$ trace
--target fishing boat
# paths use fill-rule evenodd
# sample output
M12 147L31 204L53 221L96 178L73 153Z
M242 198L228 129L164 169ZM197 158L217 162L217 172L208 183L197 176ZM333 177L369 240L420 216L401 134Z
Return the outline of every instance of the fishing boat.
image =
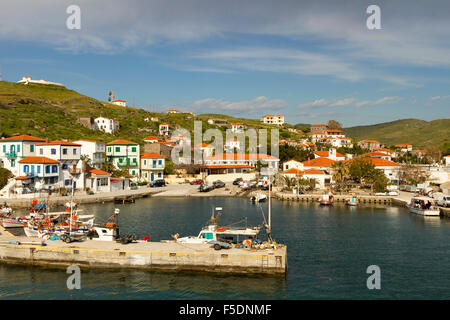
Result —
M200 244L204 243L206 244L212 241L226 242L239 243L243 240L256 240L261 228L260 226L251 228L247 227L236 227L231 225L227 227L219 227L217 223L219 217L222 213L222 208L220 207L215 208L217 213L216 216L213 208L211 219L210 218L206 226L204 226L197 236L190 236L179 238L177 234L172 237L179 243Z
M320 205L328 206L333 205L334 199L333 195L331 194L325 194L322 197L321 201L320 199Z
M259 202L263 202L266 201L267 197L264 193L256 193L258 194L254 195L250 198L251 201L255 203Z
M353 197L348 198L345 200L346 204L346 205L351 206L357 206L358 204L356 196L351 196Z
M440 211L439 207L438 207L435 199L425 196L418 196L411 198L410 202L407 206L410 212L416 214L426 216L438 216L440 215Z
M12 214L12 208L10 207L5 203L4 205L0 205L0 216L6 216Z

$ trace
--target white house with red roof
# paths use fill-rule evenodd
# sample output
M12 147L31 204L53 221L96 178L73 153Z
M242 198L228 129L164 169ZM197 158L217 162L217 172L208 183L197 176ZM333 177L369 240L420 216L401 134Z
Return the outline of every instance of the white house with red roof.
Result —
M284 124L285 123L284 118L284 116L280 114L276 115L266 114L261 118L261 122L265 124L268 124L280 126Z
M172 114L178 114L179 112L179 111L175 109L171 109L167 111L167 113Z
M40 143L45 142L45 140L37 137L25 135L12 136L14 137L4 138L0 139L0 161L5 168L12 172L15 176L19 175L19 170L18 161L27 157L34 156L36 155L36 145Z
M37 156L44 157L59 161L61 166L60 175L60 179L62 180L63 186L68 188L72 187L77 188L81 185L77 185L77 181L81 173L81 163L80 159L81 155L81 145L79 144L67 141L46 141L48 142L41 143L36 146L38 150L37 152Z
M112 104L124 107L127 107L127 102L124 100L120 99L116 99L111 101Z
M227 153L228 152L235 152L241 150L241 146L240 142L238 138L234 138L227 140L224 147Z
M81 145L81 155L89 158L89 165L94 168L101 169L105 161L104 155L106 151L105 143L102 142L83 139L80 139L72 142Z
M448 156L444 156L444 160L445 166L450 166L450 155L446 155Z
M15 191L19 194L23 194L31 191L35 189L38 190L46 190L51 189L55 190L61 187L60 171L60 162L54 159L40 156L29 156L31 157L26 157L18 161L19 169L17 178L15 177L16 182Z
M200 152L201 156L202 154L202 159L213 156L214 152L214 146L211 145L203 142L203 143L196 144L194 147L194 152Z
M231 124L231 132L234 133L242 133L244 130L244 125L240 124Z
M154 143L161 142L164 141L160 138L156 136L148 136L143 139L145 143Z
M126 168L129 170L129 174L136 177L139 177L140 170L140 148L139 144L131 141L125 140L115 140L106 144L106 156L108 160L114 165L116 169L120 170Z
M167 123L163 123L159 125L159 134L162 136L170 136L172 131L172 130L171 126Z
M406 153L407 152L411 152L413 149L413 145L411 144L399 144L395 145L395 147L398 152Z
M303 165L302 162L292 159L287 161L282 164L283 170L284 171L291 169L296 169L301 170L303 169Z

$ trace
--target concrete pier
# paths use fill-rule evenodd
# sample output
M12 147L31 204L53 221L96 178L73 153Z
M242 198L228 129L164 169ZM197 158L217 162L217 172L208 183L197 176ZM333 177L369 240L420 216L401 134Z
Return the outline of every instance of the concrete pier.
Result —
M46 246L41 246L39 238L14 237L3 229L0 236L0 262L4 263L45 266L62 266L77 265L81 267L98 268L124 268L166 270L182 270L253 274L285 274L287 270L287 251L285 246L281 246L275 249L238 249L238 248L215 250L208 244L184 244L173 242L154 242L122 244L113 242L89 240L67 244L61 241L46 241ZM25 243L17 245L8 243L12 241L17 241ZM26 244L31 241L38 244Z
M275 197L280 200L291 201L318 202L322 200L322 194L303 194L281 193L276 193ZM392 204L392 197L386 196L357 195L355 200L359 203L387 204ZM349 195L333 195L335 202L343 202L351 196Z

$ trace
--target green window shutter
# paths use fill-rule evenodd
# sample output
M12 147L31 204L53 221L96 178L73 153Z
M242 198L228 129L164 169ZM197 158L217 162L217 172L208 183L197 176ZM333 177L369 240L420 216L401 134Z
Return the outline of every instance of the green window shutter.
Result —
M30 152L34 152L34 145L30 145Z
M136 147L132 147L132 152L136 152L137 148Z
M18 144L17 147L17 152L20 152L20 144Z
M108 147L108 152L111 152L111 147Z
M120 147L116 147L115 150L115 152L120 152Z

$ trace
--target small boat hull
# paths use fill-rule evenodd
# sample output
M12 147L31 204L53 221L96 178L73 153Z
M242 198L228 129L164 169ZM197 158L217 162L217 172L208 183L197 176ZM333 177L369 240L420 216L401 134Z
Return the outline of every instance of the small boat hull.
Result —
M321 200L320 203L320 205L325 206L329 206L333 205L333 202L331 201Z
M24 224L26 224L28 220L22 221L24 220L19 220L12 218L3 218L2 222L2 226L5 228L20 228L24 227Z
M408 206L408 208L410 212L418 215L427 216L440 216L440 210L438 209L424 209Z

